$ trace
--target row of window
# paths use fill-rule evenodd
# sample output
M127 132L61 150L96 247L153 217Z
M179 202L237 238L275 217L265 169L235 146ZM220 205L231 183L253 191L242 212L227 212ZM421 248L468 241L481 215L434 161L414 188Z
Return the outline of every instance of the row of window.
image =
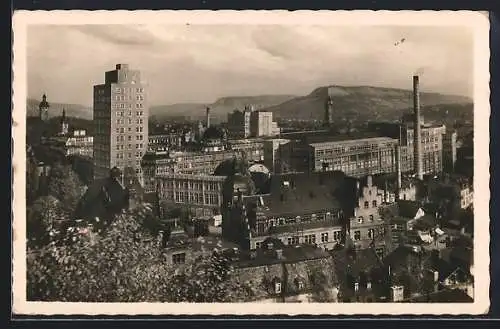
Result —
M116 141L118 142L122 142L125 141L125 136L123 135L117 135L116 137ZM138 141L142 141L144 138L144 136L142 135L136 135L135 138ZM132 141L132 136L130 135L128 135L127 138L128 141Z
M172 191L163 194L163 197L170 200L174 200L175 202L184 203L192 203L208 205L219 205L219 196L216 194L205 194L199 193L177 192L173 192Z
M304 240L303 240L305 244L316 244L316 234L307 234L309 235L304 235ZM287 244L290 245L296 245L300 244L300 237L298 236L292 236L287 238ZM330 233L326 232L325 233L321 233L321 243L327 243L330 241L329 238L329 234ZM333 234L333 240L331 241L340 241L341 239L341 231L334 231ZM256 248L259 249L263 247L263 241L258 241L260 242L256 242Z
M204 182L182 181L173 181L165 180L162 184L162 189L169 188L174 188L174 187L179 189L200 190L203 188L206 190L211 191L218 191L221 187L221 183L213 182Z
M130 95L128 95L128 97L124 95L116 95L114 99L116 101L130 101L132 100L132 96ZM136 95L136 100L138 101L142 101L144 100L144 96L140 95Z
M365 201L364 204L364 209L369 209L370 205L370 202L369 201ZM373 208L375 208L379 205L377 205L377 200L373 200L372 203L371 202Z
M116 122L118 124L125 124L126 119L117 119ZM143 119L141 118L137 119L136 120L136 124L141 124L143 123ZM133 122L134 121L130 118L129 117L127 121L130 126ZM130 111L129 113L131 113Z
M116 146L116 150L124 150L124 146L126 145L121 144ZM139 144L134 144L137 146L134 148L138 149L136 148L143 148L143 144L141 143ZM128 144L128 149L131 149L132 148L132 144Z
M115 109L123 109L127 108L129 109L133 107L131 103L115 103L111 106ZM137 109L144 108L144 104L142 103L135 103L135 108Z
M354 231L353 237L355 241L358 241L362 239L361 231L359 230L355 230L357 231ZM369 239L373 239L375 236L376 229L369 229L367 232L367 238ZM379 230L379 234L384 235L386 234L386 230L384 227Z
M124 155L126 155L122 152L120 152L116 154L116 158L119 159L124 159ZM141 150L140 152L136 152L135 155L136 158L142 158L143 154L143 153ZM131 159L132 157L132 153L127 153L127 158ZM140 165L140 162L139 163Z
M117 87L116 89L115 87L115 92L118 93L122 93L126 94L134 91L134 88L125 87L119 88L121 87ZM135 92L138 93L142 93L144 92L144 88L135 88Z

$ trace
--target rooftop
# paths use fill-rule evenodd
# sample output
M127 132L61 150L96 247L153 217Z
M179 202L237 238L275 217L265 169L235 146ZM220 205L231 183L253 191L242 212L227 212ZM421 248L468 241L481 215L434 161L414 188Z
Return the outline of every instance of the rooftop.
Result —
M421 302L442 303L456 302L467 303L471 303L475 301L462 290L458 289L445 289L431 294L427 296L421 296L414 298L409 301L414 302Z
M283 246L279 245L278 248L273 248L269 250L263 248L255 251L254 258L251 258L249 253L243 252L243 251L239 253L239 259L235 262L235 266L240 268L255 267L275 264L284 263L296 263L304 261L331 257L331 255L327 252L324 249L309 245ZM282 256L278 258L275 251L280 248L282 251Z

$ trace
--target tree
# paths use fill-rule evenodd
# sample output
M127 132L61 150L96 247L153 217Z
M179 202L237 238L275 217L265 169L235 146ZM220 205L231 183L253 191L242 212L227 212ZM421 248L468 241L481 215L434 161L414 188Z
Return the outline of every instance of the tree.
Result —
M59 164L55 164L50 173L48 187L48 193L61 201L64 208L68 211L74 211L83 191L83 186L77 175L72 171L71 167Z
M27 209L27 231L28 245L33 246L42 246L47 244L54 239L57 234L59 234L61 223L67 219L67 215L63 209L60 201L54 197L49 195L50 196L43 196L37 199L30 208Z
M142 228L142 217L150 211L147 206L119 215L109 228L99 233L93 232L91 228L78 229L71 239L73 243L61 244L52 243L39 249L29 249L28 254L28 300L79 302L123 302L182 301L199 302L232 301L243 297L246 290L239 284L228 259L218 253L208 257L201 257L181 268L166 265L165 256L156 238Z

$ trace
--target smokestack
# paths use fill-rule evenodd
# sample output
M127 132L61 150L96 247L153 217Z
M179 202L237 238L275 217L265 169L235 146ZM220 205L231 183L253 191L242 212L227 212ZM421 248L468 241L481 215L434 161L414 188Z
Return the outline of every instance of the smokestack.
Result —
M330 96L328 98L325 111L325 123L327 126L331 126L333 123L333 102Z
M208 106L206 109L206 128L209 128L210 126L210 109Z
M414 110L414 170L418 179L421 180L423 179L422 159L421 148L421 117L420 108L419 85L419 78L418 74L413 76Z
M401 150L400 145L397 145L396 148L396 155L395 153L396 161L397 180L396 197L398 200L399 198L399 194L401 189L402 183L401 163Z

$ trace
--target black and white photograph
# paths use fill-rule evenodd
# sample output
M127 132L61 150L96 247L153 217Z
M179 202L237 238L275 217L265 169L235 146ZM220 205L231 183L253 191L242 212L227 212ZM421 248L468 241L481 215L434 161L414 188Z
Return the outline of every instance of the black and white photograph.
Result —
M13 116L13 311L22 314L461 314L484 314L489 308L489 74L488 15L480 12L259 11L133 12L37 11L14 13Z

